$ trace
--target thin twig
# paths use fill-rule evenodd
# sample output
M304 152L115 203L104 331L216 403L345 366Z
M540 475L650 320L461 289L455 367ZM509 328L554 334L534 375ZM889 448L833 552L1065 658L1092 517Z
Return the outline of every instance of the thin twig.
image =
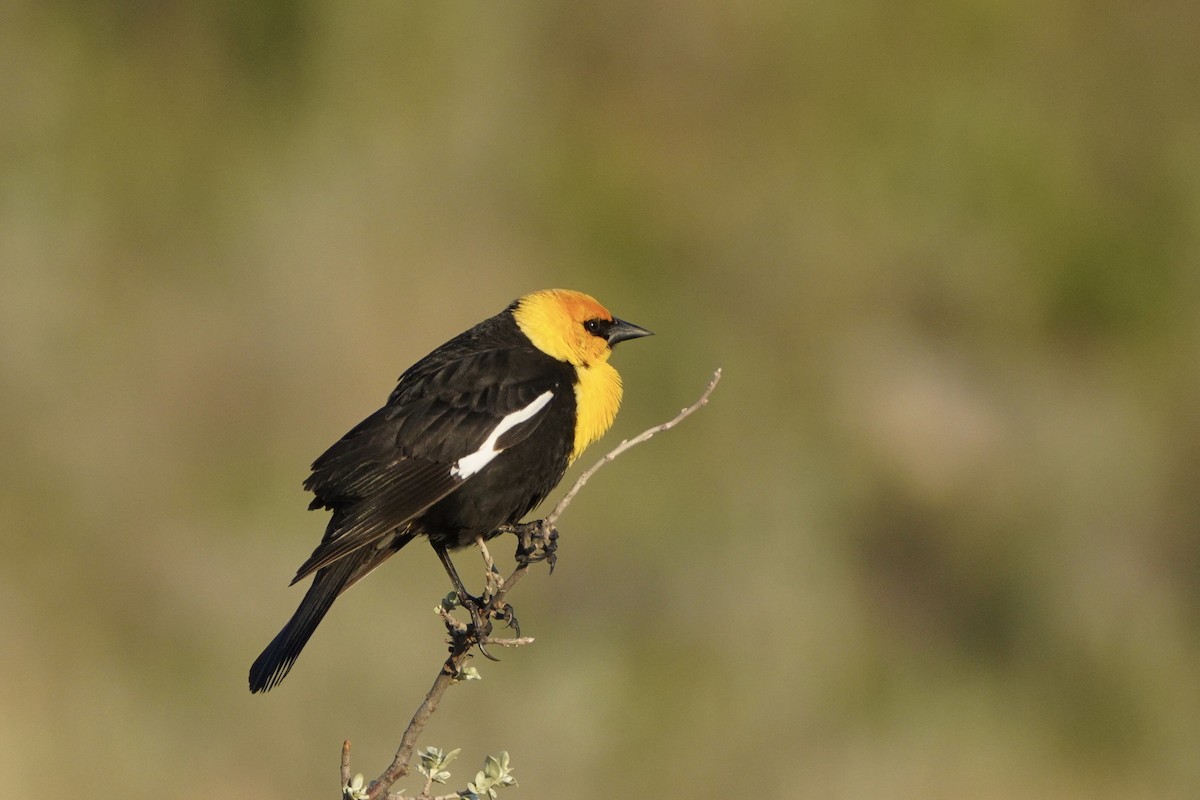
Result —
M592 476L603 467L631 448L648 440L658 433L664 432L676 426L684 419L708 403L709 398L721 378L722 370L718 368L698 400L690 406L683 409L672 419L649 429L631 439L625 440L582 474L545 519L547 525L553 525Z
M486 596L491 597L500 584L499 571L496 567L493 559L490 555L484 536L481 534L475 536L475 543L479 549L486 567Z
M488 572L490 573L495 571L495 565L486 544L485 537L481 534L475 535L475 543L480 551Z
M438 605L435 610L442 619L448 630L452 634L467 634L468 626L454 617L444 605Z
M486 645L494 645L516 647L531 644L536 640L532 637L525 636L523 637L489 637L482 638L481 642Z
M367 793L368 800L379 800L388 796L388 790L398 780L408 774L417 741L446 691L460 676L474 646L478 644L492 644L504 646L516 646L533 643L532 637L494 638L478 633L470 636L467 626L457 620L443 608L438 608L450 635L451 651L429 690L406 728L392 763L369 787ZM717 369L699 399L690 406L681 410L673 419L653 427L633 438L624 441L582 474L545 519L533 523L543 534L553 531L554 524L587 482L598 470L626 451L673 427L707 403L721 376L721 369ZM532 562L525 560L496 589L483 611L485 620L489 611L496 611L504 607L504 597L528 570ZM342 785L347 786L350 777L349 754L350 742L343 743L341 770ZM479 543L489 571L489 582L493 581L495 568L480 536ZM426 797L430 786L428 782L423 793Z
M707 404L710 397L722 375L722 369L718 368L696 402L680 411L675 417L668 421L655 426L630 439L624 440L619 445L582 473L568 491L545 518L538 522L545 530L552 529L555 523L587 482L603 467L631 448L648 440L657 434L669 430L696 411ZM529 569L530 564L526 563L518 566L510 576L502 583L493 596L492 603L499 604Z

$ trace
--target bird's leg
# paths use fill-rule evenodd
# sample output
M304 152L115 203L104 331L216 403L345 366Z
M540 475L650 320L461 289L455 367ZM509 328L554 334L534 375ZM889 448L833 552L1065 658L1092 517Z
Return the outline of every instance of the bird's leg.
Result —
M453 584L461 604L467 606L478 604L479 599L472 596L468 593L449 555L448 548L443 545L431 542L434 549Z
M472 635L479 650L487 658L494 661L499 660L487 652L483 642L491 632L491 623L488 614L484 613L486 605L482 598L476 598L468 593L450 558L448 549L445 545L431 542L433 547L455 587L460 604L469 611L472 621Z

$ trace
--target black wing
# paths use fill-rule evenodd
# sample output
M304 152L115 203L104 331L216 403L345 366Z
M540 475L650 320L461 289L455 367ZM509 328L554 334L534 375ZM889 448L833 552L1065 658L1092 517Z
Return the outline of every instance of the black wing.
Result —
M321 543L299 570L293 582L391 534L469 480L475 471L458 468L459 460L480 450L503 424L507 426L499 440L488 444L502 450L524 440L546 416L544 411L562 377L545 363L544 353L512 347L495 350L456 353L437 364L424 359L403 375L387 405L359 424L315 461L305 487L316 495L310 507L335 510ZM520 412L533 409L526 417Z

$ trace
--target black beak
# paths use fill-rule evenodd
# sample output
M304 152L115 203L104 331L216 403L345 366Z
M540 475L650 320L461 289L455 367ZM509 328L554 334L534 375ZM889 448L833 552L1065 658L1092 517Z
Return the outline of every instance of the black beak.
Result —
M615 318L614 319L605 336L608 343L611 347L621 341L653 335L652 332L637 325Z

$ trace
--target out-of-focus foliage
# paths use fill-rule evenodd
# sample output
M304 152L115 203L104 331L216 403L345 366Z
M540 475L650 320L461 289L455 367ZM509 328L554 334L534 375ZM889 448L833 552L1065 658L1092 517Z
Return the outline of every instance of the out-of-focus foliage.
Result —
M13 1L0 12L0 458L0 762L5 796L272 798L335 796L340 741L354 740L354 770L376 775L438 667L444 634L432 609L447 587L431 551L415 545L340 601L285 684L265 697L246 692L246 668L300 600L285 584L324 529L299 487L309 460L385 398L398 372L430 348L531 289L560 285L586 290L658 336L618 349L628 399L609 444L674 414L721 365L726 375L709 408L600 473L564 517L558 571L529 577L513 598L525 630L539 639L451 691L421 746L461 747L468 763L506 749L522 767L519 797L1192 798L1200 795L1200 12L1196 3L543 3L99 3Z

